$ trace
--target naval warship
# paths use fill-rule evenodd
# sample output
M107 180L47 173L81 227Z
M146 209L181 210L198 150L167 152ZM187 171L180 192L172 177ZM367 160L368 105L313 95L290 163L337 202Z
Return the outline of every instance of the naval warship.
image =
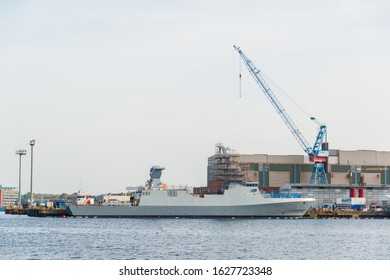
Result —
M304 198L297 196L275 196L261 192L258 187L258 183L250 182L230 182L222 187L218 194L196 194L187 188L171 188L161 183L160 178L162 173L163 167L153 166L150 171L150 178L144 186L135 188L129 187L127 188L130 194L127 201L123 201L120 203L114 203L106 202L94 204L80 205L69 205L67 208L67 215L75 217L112 218L255 218L278 217L301 217L315 204L315 199L311 198Z

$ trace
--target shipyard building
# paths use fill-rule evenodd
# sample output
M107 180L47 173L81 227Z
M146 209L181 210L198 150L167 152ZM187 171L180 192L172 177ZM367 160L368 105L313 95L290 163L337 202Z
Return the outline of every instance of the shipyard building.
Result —
M321 205L334 203L336 199L357 198L365 198L367 204L378 202L383 197L390 194L390 152L384 151L360 150L356 151L336 150L329 150L329 159L326 168L326 173L329 184L325 185L317 185L309 184L313 168L307 156L301 155L279 155L257 154L239 154L220 144L216 144L215 154L208 158L208 166L207 171L208 187L200 188L196 192L216 193L222 184L227 181L235 181L258 182L259 188L267 192L275 192L280 190L288 190L301 193L305 197L314 197Z

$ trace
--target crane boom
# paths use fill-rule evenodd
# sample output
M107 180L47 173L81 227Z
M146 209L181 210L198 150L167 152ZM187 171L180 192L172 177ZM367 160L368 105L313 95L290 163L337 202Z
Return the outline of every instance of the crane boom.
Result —
M286 111L275 95L262 76L260 72L248 57L243 53L239 47L234 46L235 50L239 53L250 73L253 77L271 103L296 139L306 153L310 156L313 152L313 150L303 135Z
M328 182L324 166L328 160L328 153L327 148L323 152L322 146L327 130L326 125L320 124L319 130L315 141L313 147L311 147L306 139L291 118L266 82L261 73L247 56L243 53L239 47L233 46L236 51L238 52L249 71L263 92L269 100L300 145L307 154L312 162L314 162L312 175L311 178L311 183L318 184L316 183L327 184ZM310 119L315 120L315 117Z

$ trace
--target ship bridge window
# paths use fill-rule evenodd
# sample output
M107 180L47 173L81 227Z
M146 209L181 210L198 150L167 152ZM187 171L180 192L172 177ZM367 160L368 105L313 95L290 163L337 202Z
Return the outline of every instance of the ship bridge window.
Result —
M173 197L177 197L178 196L177 191L178 190L168 190L167 193L168 196Z

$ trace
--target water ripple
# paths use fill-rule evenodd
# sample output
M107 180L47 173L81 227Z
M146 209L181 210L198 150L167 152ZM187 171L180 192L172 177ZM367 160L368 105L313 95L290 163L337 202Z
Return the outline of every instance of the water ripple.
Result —
M0 259L40 259L81 260L85 259L108 260L125 260L182 259L186 260L201 259L258 259L271 260L278 259L296 260L359 259L366 260L389 259L390 243L390 225L389 220L272 220L188 219L71 219L49 218L36 218L0 214L0 234L2 238L0 245Z

